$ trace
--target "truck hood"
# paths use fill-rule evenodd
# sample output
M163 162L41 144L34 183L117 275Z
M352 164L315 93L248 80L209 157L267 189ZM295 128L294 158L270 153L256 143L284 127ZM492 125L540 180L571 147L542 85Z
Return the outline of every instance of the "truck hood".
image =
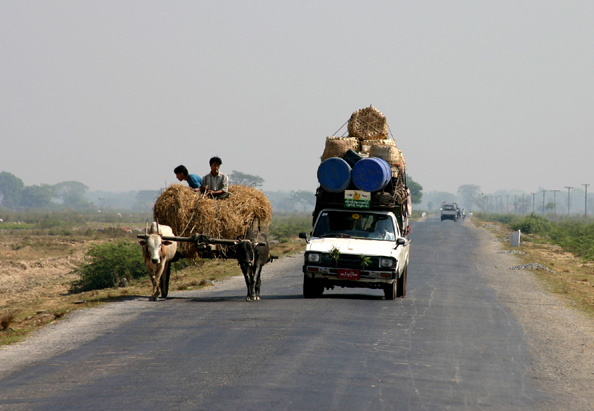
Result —
M334 248L340 249L340 253L371 256L386 256L390 255L396 245L396 241L369 240L342 238L312 238L306 248L307 251L313 251L317 252L328 253Z

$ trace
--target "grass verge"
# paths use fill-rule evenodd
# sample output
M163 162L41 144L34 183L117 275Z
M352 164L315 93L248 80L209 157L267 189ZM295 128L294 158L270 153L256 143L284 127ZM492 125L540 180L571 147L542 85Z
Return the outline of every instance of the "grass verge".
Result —
M504 250L515 250L521 252L517 254L520 264L527 264L534 263L539 264L552 270L534 269L530 270L543 285L546 290L554 294L567 303L590 317L594 317L594 262L567 250L557 244L547 235L522 233L520 247L510 247L510 236L514 230L507 224L496 221L489 221L484 217L480 219L473 217L472 221L475 225L486 229L491 232L502 242Z

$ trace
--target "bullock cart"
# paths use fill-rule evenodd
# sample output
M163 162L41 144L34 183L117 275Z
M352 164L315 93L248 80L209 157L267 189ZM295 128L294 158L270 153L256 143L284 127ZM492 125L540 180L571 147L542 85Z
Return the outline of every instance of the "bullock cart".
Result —
M262 192L252 187L233 185L229 186L230 197L223 199L210 198L195 192L192 188L177 184L173 184L163 191L154 205L154 220L171 227L174 235L163 236L163 241L173 241L178 243L176 256L173 261L183 258L189 259L208 258L235 258L242 268L248 287L248 301L259 300L259 274L263 265L274 258L270 256L268 242L263 231L270 224L272 213L271 203Z

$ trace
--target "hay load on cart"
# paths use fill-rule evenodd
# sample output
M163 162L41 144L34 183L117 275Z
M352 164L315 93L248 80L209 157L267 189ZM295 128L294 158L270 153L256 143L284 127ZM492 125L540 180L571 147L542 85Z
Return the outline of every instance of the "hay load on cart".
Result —
M233 240L244 236L248 228L262 231L269 226L272 215L272 209L270 201L261 191L254 188L237 185L229 186L230 197L223 199L212 199L197 193L189 187L178 184L173 184L163 191L154 205L154 219L161 224L169 225L177 237L196 238L196 241L182 242L178 245L178 250L184 258L195 259L202 257L227 257L232 256L234 250L222 241L216 242L202 241L197 239Z

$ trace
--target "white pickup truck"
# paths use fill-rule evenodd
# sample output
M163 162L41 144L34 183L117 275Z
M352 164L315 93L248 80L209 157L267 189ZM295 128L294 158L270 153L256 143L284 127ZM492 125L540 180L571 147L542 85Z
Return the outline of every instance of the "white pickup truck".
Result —
M300 237L307 241L303 269L304 274L303 293L305 298L321 297L325 289L331 289L336 286L383 289L386 300L392 300L406 295L407 268L409 260L410 240L402 234L396 215L391 211L360 209L326 208L319 211L311 234L300 233Z

